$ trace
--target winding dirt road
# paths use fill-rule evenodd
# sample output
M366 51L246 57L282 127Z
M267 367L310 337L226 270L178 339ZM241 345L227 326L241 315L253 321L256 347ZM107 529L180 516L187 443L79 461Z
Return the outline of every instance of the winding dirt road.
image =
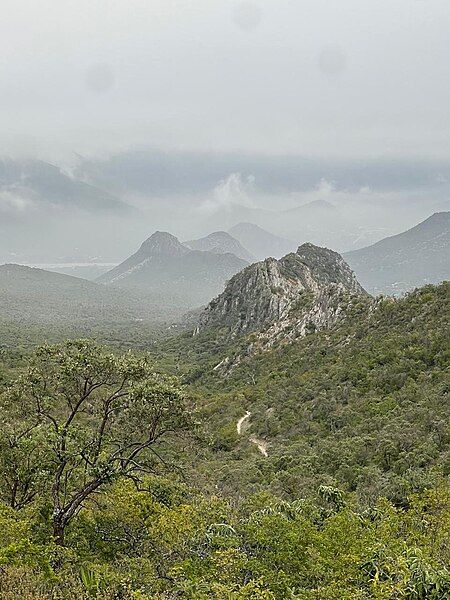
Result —
M252 443L256 445L259 451L264 457L268 457L267 444L265 441L254 437L250 437L249 440ZM245 422L250 418L252 412L246 411L245 415L240 418L237 422L236 426L238 435L242 435L242 427Z
M264 440L257 439L257 438L252 437L248 439L251 443L255 444L260 452L264 457L268 457L267 444Z
M247 411L246 410L246 414L237 421L237 431L238 435L241 435L242 431L242 426L245 421L248 420L251 415L251 412Z

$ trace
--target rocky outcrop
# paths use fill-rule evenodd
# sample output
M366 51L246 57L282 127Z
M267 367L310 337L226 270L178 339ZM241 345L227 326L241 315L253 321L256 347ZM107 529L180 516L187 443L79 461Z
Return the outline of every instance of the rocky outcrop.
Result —
M270 258L250 266L233 277L222 294L212 301L200 317L197 332L218 328L226 331L231 338L254 333L247 354L267 349L279 342L286 343L298 337L317 330L332 328L347 314L350 307L363 298L370 299L368 295L358 282L353 273L340 255L328 249L318 247L308 243L299 247L297 252L289 254L279 260ZM232 359L228 357L217 369L229 369L242 359L238 356Z

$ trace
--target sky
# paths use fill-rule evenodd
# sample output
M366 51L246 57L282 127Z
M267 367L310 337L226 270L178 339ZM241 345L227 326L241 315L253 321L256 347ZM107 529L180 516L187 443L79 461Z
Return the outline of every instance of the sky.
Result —
M375 157L420 157L445 160L450 159L450 2L444 0L184 0L3 0L0 24L0 134L4 154L57 158L75 153L93 155L109 154L131 148L149 147L177 151L227 152L360 158Z

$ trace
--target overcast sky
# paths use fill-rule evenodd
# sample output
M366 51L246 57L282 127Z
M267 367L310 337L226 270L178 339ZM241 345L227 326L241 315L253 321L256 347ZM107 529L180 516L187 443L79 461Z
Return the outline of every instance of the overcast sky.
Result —
M246 2L228 0L3 0L0 24L0 131L4 153L42 154L111 152L130 147L239 151L349 157L386 156L410 156L450 158L450 6L449 0L253 0Z

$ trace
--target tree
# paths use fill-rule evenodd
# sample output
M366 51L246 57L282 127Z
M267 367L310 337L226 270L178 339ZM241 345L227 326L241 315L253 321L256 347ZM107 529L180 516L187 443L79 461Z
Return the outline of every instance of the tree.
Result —
M144 473L156 473L161 466L170 467L164 442L169 438L187 432L191 426L186 400L176 380L153 372L148 357L138 357L130 353L119 357L90 341L80 340L54 346L46 345L38 348L25 374L13 383L2 397L3 422L1 429L2 447L7 450L1 474L4 492L11 506L18 508L31 501L40 485L51 497L53 534L57 544L64 545L66 527L87 501L106 484L125 477L137 479ZM19 463L27 465L13 479L14 466ZM28 455L27 463L23 462L24 454Z

